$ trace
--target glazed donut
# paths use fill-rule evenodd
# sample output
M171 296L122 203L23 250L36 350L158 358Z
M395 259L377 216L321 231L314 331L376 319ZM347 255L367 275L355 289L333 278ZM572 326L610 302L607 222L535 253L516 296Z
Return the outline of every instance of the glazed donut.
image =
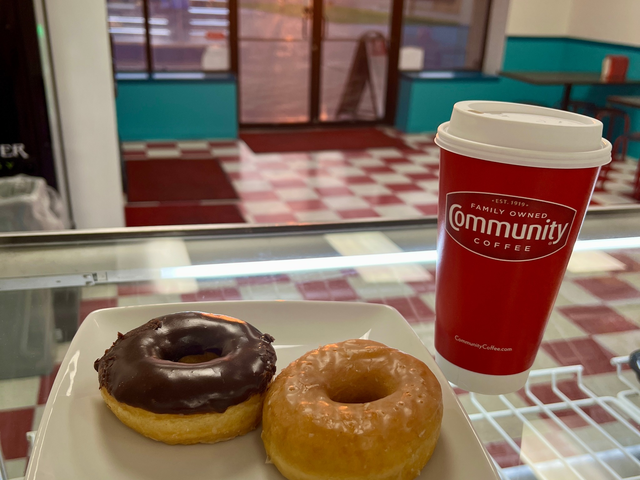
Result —
M156 318L125 334L118 333L118 338L102 357L95 361L94 367L98 373L101 394L107 405L123 423L145 436L169 444L213 443L233 438L253 430L260 422L264 397L275 371L276 354L271 344L273 337L262 333L248 323L228 316L197 312L181 312Z
M304 355L283 370L269 388L264 404L262 440L270 460L288 480L406 480L415 478L430 459L439 436L443 410L440 384L428 367L418 359L377 342L366 340L350 340L340 343L327 345Z

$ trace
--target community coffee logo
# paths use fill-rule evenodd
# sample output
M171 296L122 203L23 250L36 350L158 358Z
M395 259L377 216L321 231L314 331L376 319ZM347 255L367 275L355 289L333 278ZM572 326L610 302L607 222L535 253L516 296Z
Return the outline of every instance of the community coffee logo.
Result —
M505 261L527 261L546 257L560 250L566 245L576 214L575 209L559 204L535 199L481 192L454 192L446 195L446 231L455 241L465 248L479 255Z

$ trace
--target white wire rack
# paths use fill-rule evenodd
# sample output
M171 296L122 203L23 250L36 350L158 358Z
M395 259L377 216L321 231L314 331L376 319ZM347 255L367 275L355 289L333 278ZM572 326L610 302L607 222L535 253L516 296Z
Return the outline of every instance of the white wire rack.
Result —
M640 480L640 384L626 376L622 366L628 365L628 357L616 357L611 362L616 368L622 390L610 396L598 396L584 384L583 366L571 366L532 371L522 394L527 406L518 406L505 395L498 396L505 408L488 411L480 396L470 393L471 404L479 411L469 415L477 430L490 433L491 440L482 439L486 443L501 443L503 452L494 460L504 480L594 480L617 479ZM548 401L553 396L558 400ZM540 398L541 391L546 400Z

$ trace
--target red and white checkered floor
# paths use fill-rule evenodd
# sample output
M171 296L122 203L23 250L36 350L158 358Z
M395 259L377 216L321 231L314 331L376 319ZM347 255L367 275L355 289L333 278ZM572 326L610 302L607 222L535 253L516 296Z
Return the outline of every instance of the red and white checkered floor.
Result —
M626 355L640 347L640 250L611 252L611 256L620 263L622 270L614 272L568 273L563 283L540 350L534 365L536 369L581 364L584 368L584 383L598 395L612 395L622 387L609 361L613 356ZM199 281L195 293L165 293L171 290L170 285L161 282L95 286L83 288L78 320L79 324L93 310L109 307L175 302L237 300L304 300L360 301L387 304L397 309L410 323L429 350L433 353L435 285L435 272L432 264L425 269L426 280L418 282L369 282L355 270L349 270L272 275L214 281ZM0 380L0 439L11 477L22 476L27 461L28 447L26 433L37 428L57 370L46 376ZM521 460L494 429L480 425L475 425L481 438L498 463L504 468L520 464ZM555 402L550 384L535 386L537 396L545 402ZM600 425L612 421L610 416L595 408L590 413ZM515 406L527 406L527 400L522 391L508 396ZM470 414L477 410L470 402L468 392L458 391L460 399ZM489 410L500 408L496 397L479 396ZM586 436L591 428L574 415L564 420L575 420L572 428L583 428ZM67 345L61 344L57 361L61 360Z
M439 149L433 142L433 134L420 134L404 135L391 131L389 132L404 139L407 149L381 148L362 150L255 154L242 142L212 142L208 141L127 143L123 144L125 161L171 160L218 159L240 197L239 210L247 223L319 222L369 218L409 218L436 214L438 193ZM631 196L636 162L615 162L606 180L593 195L592 205L607 205L637 203Z

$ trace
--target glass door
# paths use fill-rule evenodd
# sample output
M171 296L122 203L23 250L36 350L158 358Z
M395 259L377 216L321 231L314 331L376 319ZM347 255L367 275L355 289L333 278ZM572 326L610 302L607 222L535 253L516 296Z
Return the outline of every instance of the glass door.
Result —
M387 78L393 0L325 0L322 22L321 37L320 105L319 112L319 120L323 122L350 121L362 120L367 121L379 120L385 117Z
M238 0L238 34L240 123L244 125L347 122L380 120L385 117L391 24L394 0Z
M311 121L310 112L311 41L312 37L312 8L309 0L238 0L238 54L239 58L240 120L241 124L268 124L307 123Z

